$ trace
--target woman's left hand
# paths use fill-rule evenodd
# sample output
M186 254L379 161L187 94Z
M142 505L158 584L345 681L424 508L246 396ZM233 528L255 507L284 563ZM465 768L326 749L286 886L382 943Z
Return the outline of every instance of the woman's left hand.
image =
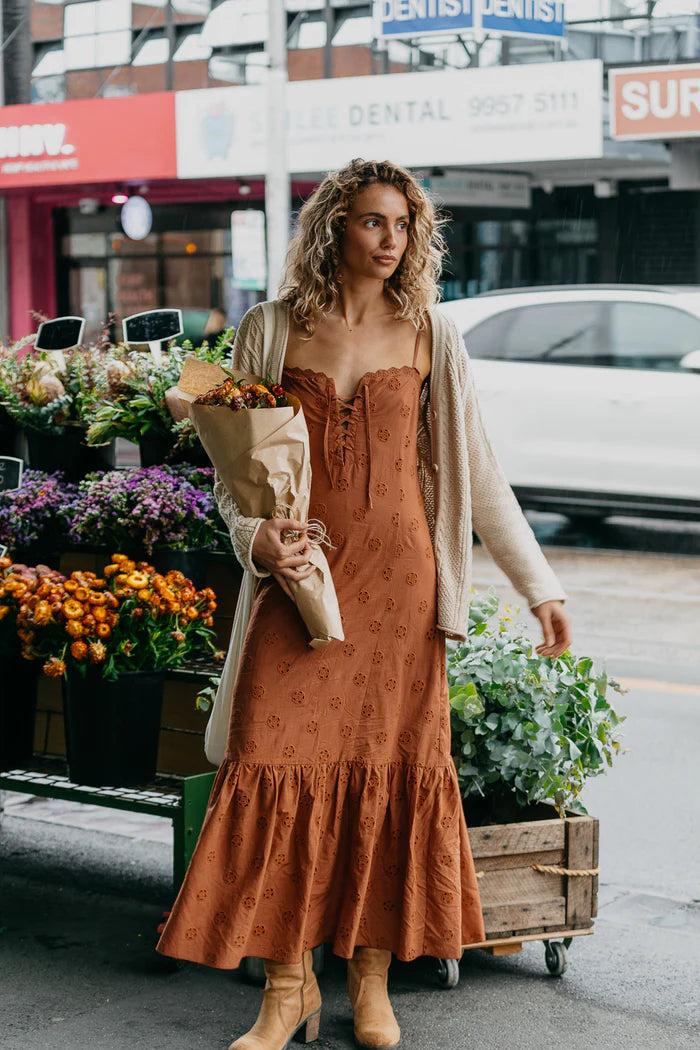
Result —
M564 603L559 600L552 600L541 603L531 611L540 621L542 628L544 641L534 648L540 656L558 657L570 646L572 637L571 620L564 607Z

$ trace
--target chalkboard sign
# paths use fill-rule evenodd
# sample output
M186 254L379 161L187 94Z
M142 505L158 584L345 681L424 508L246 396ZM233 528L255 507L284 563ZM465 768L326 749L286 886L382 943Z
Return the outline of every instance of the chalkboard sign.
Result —
M35 342L35 349L43 351L60 351L69 349L82 344L85 326L85 318L74 316L66 316L44 322L40 325Z
M21 484L24 465L23 461L19 458L7 456L0 456L0 491L10 491L18 489Z
M183 331L182 311L178 309L158 309L132 315L123 320L123 330L125 343L160 343L181 335Z

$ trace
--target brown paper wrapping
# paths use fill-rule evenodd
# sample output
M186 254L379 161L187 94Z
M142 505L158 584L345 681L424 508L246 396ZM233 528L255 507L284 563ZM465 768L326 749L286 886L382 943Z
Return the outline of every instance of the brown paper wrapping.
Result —
M311 484L311 466L308 431L300 401L289 394L290 407L232 412L228 407L193 404L194 398L223 382L228 377L219 366L189 358L185 364L178 383L177 394L193 422L202 444L224 485L245 517L291 516L305 522L308 518ZM296 581L286 578L300 614L310 634L310 647L323 649L331 639L344 640L336 592L326 557L320 546L312 543L309 561L317 570L304 580ZM259 377L237 373L237 378L250 382L263 382Z

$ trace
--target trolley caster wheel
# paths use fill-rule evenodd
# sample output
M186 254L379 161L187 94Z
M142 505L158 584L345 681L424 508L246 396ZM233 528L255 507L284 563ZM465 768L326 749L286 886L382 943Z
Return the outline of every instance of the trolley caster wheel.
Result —
M563 975L567 968L567 948L562 942L548 941L545 944L545 962L548 970L551 975L557 977Z
M438 981L441 987L448 989L456 987L459 982L459 960L453 959L438 959Z

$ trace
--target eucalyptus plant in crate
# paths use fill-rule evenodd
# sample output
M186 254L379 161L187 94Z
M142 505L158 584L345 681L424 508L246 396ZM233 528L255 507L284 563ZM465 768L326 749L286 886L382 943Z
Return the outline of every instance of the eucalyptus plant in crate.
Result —
M590 657L575 658L568 650L555 660L537 655L533 644L507 608L499 615L499 600L491 589L487 595L472 598L467 642L447 642L452 730L452 752L467 810L468 824L500 822L513 818L519 809L544 801L552 803L561 817L567 809L586 813L580 797L585 781L606 771L621 748L618 730L622 721L608 699L608 691L625 692L605 671L597 671Z

